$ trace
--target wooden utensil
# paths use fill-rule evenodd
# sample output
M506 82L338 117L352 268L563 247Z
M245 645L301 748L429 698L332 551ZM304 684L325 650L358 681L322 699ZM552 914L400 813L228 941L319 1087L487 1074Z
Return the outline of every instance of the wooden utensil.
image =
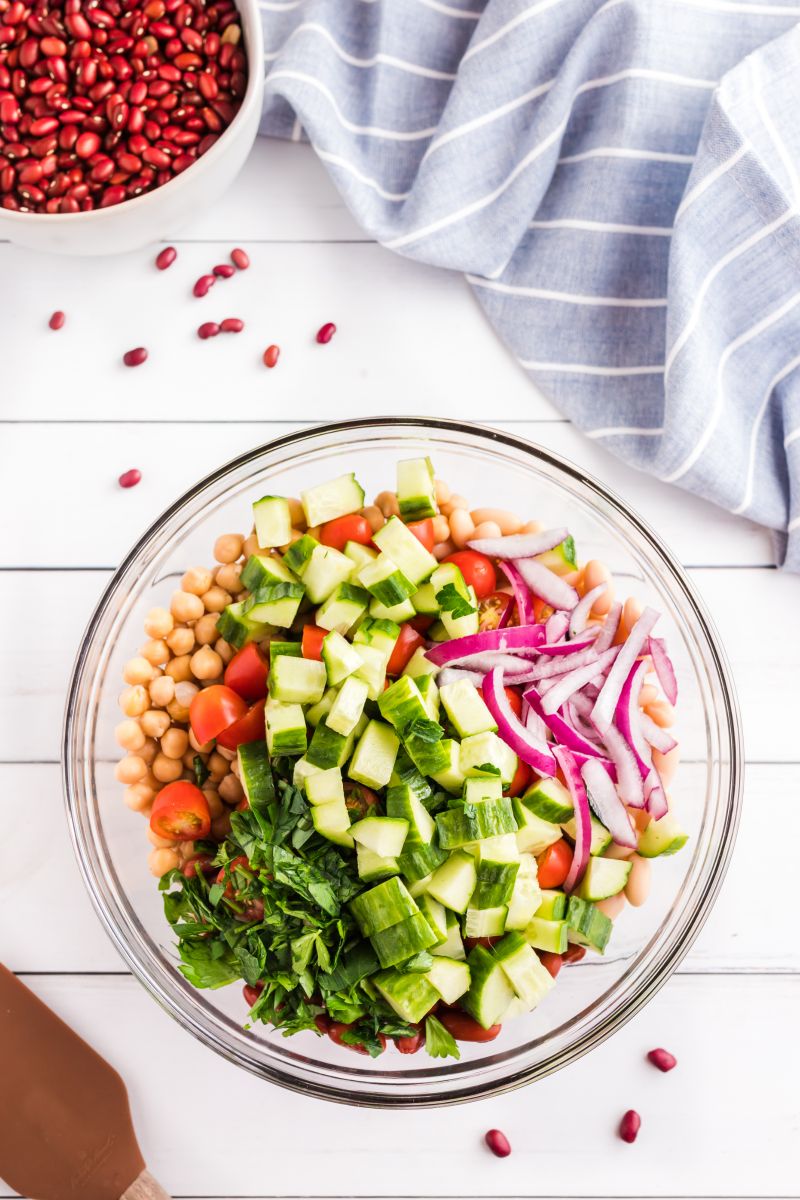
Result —
M133 1130L126 1087L118 1073L2 965L0 969L0 1175L7 1184L32 1200L168 1200L168 1195L147 1171Z

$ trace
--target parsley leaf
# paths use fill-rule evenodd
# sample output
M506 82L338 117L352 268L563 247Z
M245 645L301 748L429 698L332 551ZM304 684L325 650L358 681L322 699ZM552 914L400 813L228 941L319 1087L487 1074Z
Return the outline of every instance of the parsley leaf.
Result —
M240 967L233 955L223 943L213 940L205 941L181 941L179 948L181 961L179 970L194 987L215 989L234 982L241 977Z
M454 583L447 583L436 595L436 600L441 610L448 612L455 619L467 616L477 611L473 605L459 593Z
M460 1053L456 1041L445 1027L433 1016L428 1016L425 1023L426 1043L426 1051L430 1057L453 1057L460 1060Z

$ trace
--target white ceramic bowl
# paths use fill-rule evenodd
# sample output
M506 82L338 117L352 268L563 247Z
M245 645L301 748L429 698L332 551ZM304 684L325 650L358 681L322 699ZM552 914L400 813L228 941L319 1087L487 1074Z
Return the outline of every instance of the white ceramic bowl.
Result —
M243 165L256 137L261 114L264 83L262 29L256 0L237 0L248 67L248 80L246 92L235 118L211 149L181 174L155 190L108 208L73 214L18 213L0 208L0 237L36 250L67 254L100 256L131 251L168 235L217 199L229 186Z

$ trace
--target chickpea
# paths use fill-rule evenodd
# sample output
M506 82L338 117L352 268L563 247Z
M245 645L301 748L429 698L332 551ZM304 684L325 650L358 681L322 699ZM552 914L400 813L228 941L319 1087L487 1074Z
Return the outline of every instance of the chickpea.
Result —
M625 637L629 635L633 627L642 615L643 608L641 603L636 597L630 596L624 602L621 624Z
M225 775L229 773L229 763L216 749L210 755L206 764L211 778L215 783L222 779Z
M160 707L164 707L173 699L175 691L175 682L172 676L165 674L152 681L149 686L149 692L152 703Z
M241 780L241 771L239 762L236 756L231 763L231 772L235 775L237 779Z
M130 751L138 751L145 742L145 734L139 724L134 719L126 719L118 724L115 729L115 737L118 744L121 748Z
M583 574L584 588L587 593L604 582L607 586L605 592L600 595L594 603L592 613L597 616L605 616L609 611L614 598L613 588L611 584L611 574L606 565L598 560L591 560L585 565Z
M200 596L180 590L173 593L170 610L176 621L185 622L197 620L203 615L204 609Z
M186 681L180 681L175 688L175 699L178 704L188 709L193 699L200 689L194 683Z
M440 506L448 502L451 494L449 486L443 480L435 479L434 484L434 491L436 502Z
M292 528L290 532L290 537L288 541L279 548L281 554L284 554L290 546L294 544L305 536L304 533L296 529Z
M148 737L138 752L140 756L149 767L152 765L158 751L158 744L154 738Z
M188 748L188 735L186 731L178 728L171 728L165 732L161 739L161 752L163 756L173 760L182 759Z
M181 582L181 587L183 591L198 596L202 596L208 589L211 585L213 580L212 572L208 569L204 567L193 567L186 571L183 576Z
M243 544L243 554L246 559L253 555L258 555L263 552L261 547L259 545L255 533L251 533L245 540Z
M316 526L308 527L306 531L307 535L315 539L315 540L319 540L321 531L321 525Z
M217 638L217 618L216 614L208 613L201 618L195 625L193 631L197 645L204 646L212 644Z
M115 769L115 777L117 781L128 785L138 783L147 772L147 764L140 755L128 755L117 763Z
M478 538L497 538L501 536L501 530L500 526L496 521L486 520L475 526L473 537ZM469 517L472 521L472 516Z
M448 538L446 541L435 544L433 550L434 557L439 561L451 555L456 550L454 545Z
M443 515L439 515L433 518L433 524L434 542L445 542L449 537L449 520Z
M289 507L290 517L292 526L299 530L305 530L307 526L307 522L304 508L300 500L295 498L288 498L287 502Z
M154 670L151 664L144 658L140 656L131 659L127 662L123 670L123 678L126 683L132 686L146 684L150 682L154 675Z
M167 664L166 671L167 675L171 677L175 683L190 681L192 677L192 673L190 665L191 660L189 654L183 654L173 659Z
M237 805L244 796L244 792L241 784L234 774L231 773L225 776L220 782L218 786L219 797L227 804L231 806Z
M149 611L144 621L144 629L149 638L160 639L165 638L171 631L174 625L172 614L163 607L155 607Z
M243 589L241 582L242 565L237 563L220 566L215 573L215 583L231 594L239 594Z
M141 656L154 667L158 667L167 662L170 656L170 651L166 642L162 639L151 639L142 646L140 652Z
M218 537L214 545L214 557L217 562L224 564L234 563L242 554L244 539L240 534L225 534Z
M191 653L194 648L195 642L194 630L186 627L182 626L173 630L166 640L174 656L178 656Z
M177 851L183 861L190 859L195 853L195 843L192 839L182 843L177 847Z
M190 748L182 756L182 762L185 770L190 772L194 779L194 762L196 755L194 751Z
M451 513L449 518L451 538L457 548L461 550L474 535L474 525L468 511L461 508L456 508Z
M169 716L166 712L152 709L146 712L141 719L141 728L147 736L154 738L161 738L171 724Z
M148 866L151 873L156 877L161 877L170 871L178 867L180 863L180 859L178 854L175 850L168 848L154 848L148 857Z
M218 654L208 646L203 646L190 658L190 666L192 674L200 681L209 681L219 678L222 673L223 665L222 660Z
M190 711L188 706L183 706L176 698L167 705L166 710L172 721L179 724L184 724L189 721Z
M218 745L215 752L228 761L229 765L237 761L237 752Z
M152 828L148 826L146 833L147 839L152 846L158 848L174 848L176 844L173 839L165 838L154 832Z
M214 745L213 740L203 744L199 744L191 728L188 733L190 747L195 753L202 754L209 754Z
M376 496L375 500L375 504L380 510L386 520L393 516L399 516L399 504L395 493L388 491L383 491Z
M148 812L157 793L143 782L139 782L127 787L123 795L124 802L133 811L143 813Z
M141 685L137 685L123 689L119 699L119 706L127 717L139 717L149 706L149 695L147 689Z
M202 601L206 611L209 613L220 613L231 602L232 598L230 594L222 588L217 586L212 586L202 595Z
M213 819L222 815L226 810L218 792L215 788L204 788L203 793L208 804L210 816Z
M168 783L173 782L180 778L183 768L181 761L178 759L167 757L163 752L157 754L152 765L152 770L157 780L162 783Z
M469 504L465 497L458 494L451 494L448 500L441 505L441 510L444 515L450 516L455 509L460 508L467 510L469 509Z
M669 728L674 724L675 718L675 714L673 706L665 699L660 699L648 705L645 710L648 716L659 726L663 728Z
M377 532L386 522L382 511L376 505L372 505L361 508L361 515L368 521L373 533Z
M229 835L231 830L231 822L230 813L226 811L219 816L213 819L211 823L211 835L216 840L221 841Z
M220 638L215 644L215 650L225 664L229 663L236 653L235 649L224 639Z

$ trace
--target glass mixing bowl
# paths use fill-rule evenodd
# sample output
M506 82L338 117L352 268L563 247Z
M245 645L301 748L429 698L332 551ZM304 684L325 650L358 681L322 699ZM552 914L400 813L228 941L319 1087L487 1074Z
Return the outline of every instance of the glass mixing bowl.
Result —
M600 484L540 447L508 434L443 420L378 418L302 430L252 450L202 480L159 518L127 556L105 591L84 635L70 685L64 732L64 773L69 823L79 863L96 909L119 952L152 996L187 1030L229 1060L282 1086L336 1101L381 1107L449 1104L499 1093L540 1078L584 1054L628 1020L668 978L686 953L708 915L732 851L739 814L742 780L741 730L731 676L710 619L686 576L653 532ZM617 922L605 958L592 955L561 973L556 987L534 1013L506 1024L496 1041L482 1045L462 1043L461 1061L402 1056L390 1050L374 1061L357 1055L309 1032L287 1038L263 1025L246 1031L247 1008L238 984L218 991L197 991L182 978L156 884L147 869L143 818L126 807L113 771L118 754L113 735L123 665L143 641L142 622L149 607L166 603L187 566L209 561L217 535L250 527L250 503L265 493L295 495L309 485L354 469L369 497L394 484L396 459L430 454L438 475L473 505L505 508L553 526L568 524L582 561L601 557L613 570L619 595L634 594L663 612L659 629L668 639L680 685L677 726L683 762L672 787L672 803L691 838L682 853L654 862L652 895L641 909L627 908Z

